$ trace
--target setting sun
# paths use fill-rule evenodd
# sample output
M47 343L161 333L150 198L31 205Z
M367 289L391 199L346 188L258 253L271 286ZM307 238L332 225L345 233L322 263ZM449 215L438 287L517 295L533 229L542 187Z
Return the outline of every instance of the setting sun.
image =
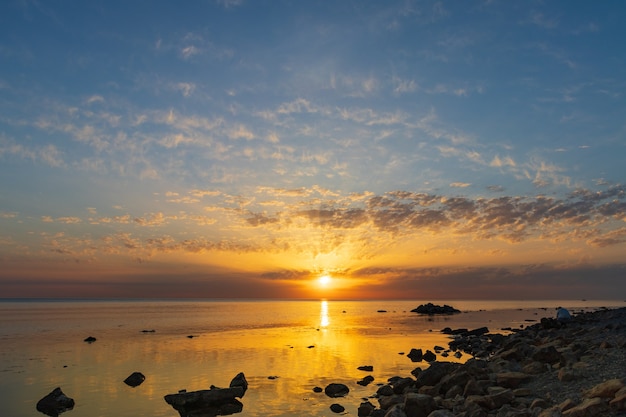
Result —
M323 275L318 278L318 284L322 287L327 287L331 282L332 278L328 275Z

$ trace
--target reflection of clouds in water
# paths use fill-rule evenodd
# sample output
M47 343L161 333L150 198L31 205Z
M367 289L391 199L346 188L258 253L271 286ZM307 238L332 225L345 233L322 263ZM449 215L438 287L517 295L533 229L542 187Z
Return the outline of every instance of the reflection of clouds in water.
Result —
M328 313L328 302L324 299L322 302L321 300L320 321L320 327L326 327L330 324Z

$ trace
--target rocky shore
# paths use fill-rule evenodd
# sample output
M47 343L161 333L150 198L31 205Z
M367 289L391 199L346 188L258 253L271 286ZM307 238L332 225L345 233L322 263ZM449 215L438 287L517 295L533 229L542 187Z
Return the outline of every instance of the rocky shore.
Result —
M626 417L626 308L576 314L566 321L544 318L541 322L509 335L493 334L487 330L451 332L453 339L450 343L451 350L463 351L474 357L463 364L435 361L413 370L410 376L399 376L392 378L359 406L358 417L590 417L595 416Z

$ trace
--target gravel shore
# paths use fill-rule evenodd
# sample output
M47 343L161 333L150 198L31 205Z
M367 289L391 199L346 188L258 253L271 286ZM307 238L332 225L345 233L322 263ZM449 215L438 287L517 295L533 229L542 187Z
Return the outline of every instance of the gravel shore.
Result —
M485 328L459 335L450 343L451 348L461 350L474 357L463 364L448 362L433 362L417 368L412 373L413 377L397 377L379 389L374 397L378 400L379 407L368 400L359 407L359 417L589 417L601 416L612 417L626 417L626 307L574 314L569 320L543 319L538 323L506 336L488 333Z

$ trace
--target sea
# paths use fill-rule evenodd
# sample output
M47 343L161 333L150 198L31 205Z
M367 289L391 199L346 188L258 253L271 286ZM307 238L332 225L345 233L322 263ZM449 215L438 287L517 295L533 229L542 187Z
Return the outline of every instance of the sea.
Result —
M565 307L573 314L601 309L626 307L625 300L433 301L436 305L450 305L462 312L451 316L422 316L410 311L430 300L381 300L371 301L295 300L81 300L0 299L0 416L30 417L44 414L36 410L37 401L58 387L76 402L73 409L64 412L62 417L175 417L180 414L164 400L164 395L208 389L212 386L226 387L238 373L243 372L248 382L240 417L333 416L330 404L337 403L345 408L344 414L356 416L359 404L394 376L408 377L415 368L427 369L428 363L411 361L407 355L413 348L434 351L436 345L447 349L450 337L440 332L444 327L473 329L485 326L493 333L507 334L535 323L544 317L555 317L556 307ZM313 391L315 387L325 388L329 383L343 383L351 390L345 397L333 398ZM135 371L146 375L143 384L133 388L122 382ZM465 354L458 358L450 352L445 357L440 350L436 360L465 362L470 356ZM370 374L375 380L365 387L356 383ZM372 366L372 372L358 370L361 366ZM91 343L83 341L89 337L97 339Z

